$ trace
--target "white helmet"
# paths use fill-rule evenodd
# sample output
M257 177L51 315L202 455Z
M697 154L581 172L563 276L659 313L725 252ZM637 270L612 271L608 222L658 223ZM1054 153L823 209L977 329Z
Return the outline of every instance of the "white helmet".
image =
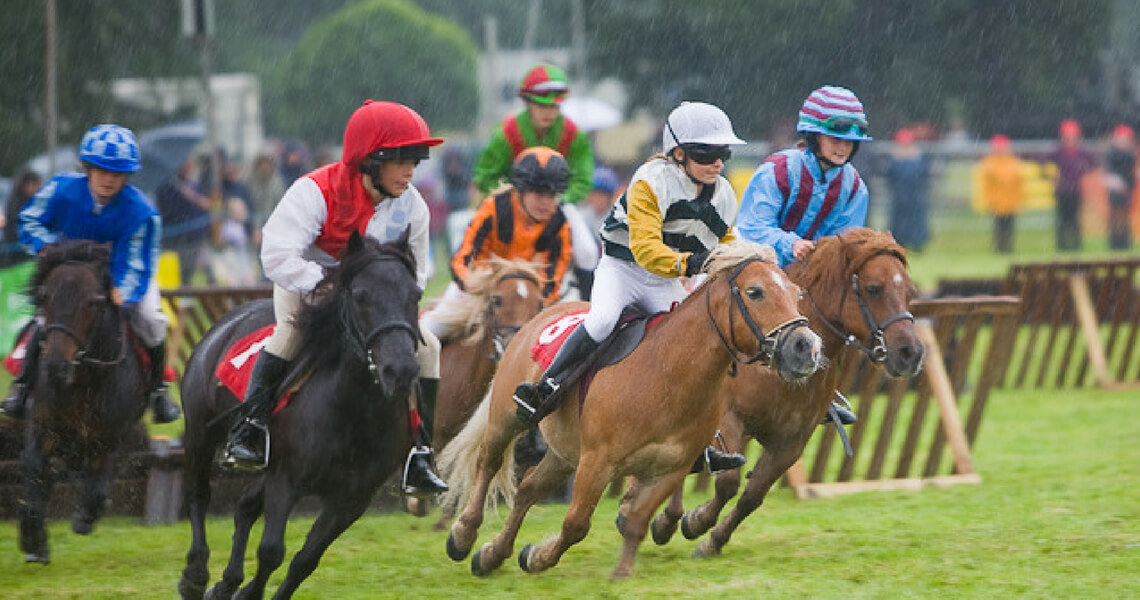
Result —
M674 147L685 144L730 145L742 145L747 143L735 135L731 122L726 114L719 108L713 105L701 102L683 102L669 114L663 132L662 145L664 154L668 155Z

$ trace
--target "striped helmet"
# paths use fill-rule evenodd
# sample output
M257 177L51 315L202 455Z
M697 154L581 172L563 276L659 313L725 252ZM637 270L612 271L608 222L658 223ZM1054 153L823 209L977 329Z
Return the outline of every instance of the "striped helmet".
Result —
M519 94L524 100L545 105L558 105L564 100L568 90L567 78L562 69L550 64L541 64L532 68L525 76L520 85Z
M813 91L805 101L800 111L796 131L803 133L819 133L840 139L856 141L870 141L874 139L869 135L867 118L862 104L852 91L838 86L824 86Z
M561 154L554 150L544 146L536 146L524 150L514 161L509 178L513 186L521 192L534 191L546 193L561 194L565 192L568 186L569 176L569 167L567 162Z
M100 124L89 130L81 140L78 156L81 161L110 171L134 173L141 168L140 150L134 134L127 128L111 124Z

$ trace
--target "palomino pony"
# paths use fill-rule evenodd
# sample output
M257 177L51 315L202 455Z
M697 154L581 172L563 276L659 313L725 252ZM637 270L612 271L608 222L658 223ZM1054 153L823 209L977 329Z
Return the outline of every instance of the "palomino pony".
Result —
M88 241L73 241L45 247L29 285L45 329L41 354L25 426L24 446L21 457L24 494L20 506L20 544L28 562L49 563L50 554L44 516L53 481L47 463L52 456L61 457L69 467L84 471L82 494L71 526L74 532L88 535L104 511L121 444L132 435L144 436L139 423L146 406L147 374L131 344L127 320L111 299L110 247Z
M731 406L720 425L730 450L740 451L751 437L764 447L742 495L728 516L718 524L718 515L740 486L740 470L726 471L717 475L715 497L682 517L680 489L652 525L654 541L663 545L676 530L679 518L683 535L694 540L715 524L712 533L695 549L694 556L718 555L738 525L761 504L770 488L799 457L836 395L843 346L850 344L884 367L891 377L911 377L920 372L924 351L907 306L915 291L907 272L905 253L890 234L857 227L834 237L822 238L805 262L793 264L788 275L805 291L799 307L808 316L812 330L823 335L824 354L832 366L795 385L780 380L767 369L748 367L722 387L722 394Z
M467 280L465 290L469 295L438 319L457 324L463 333L454 340L444 341L441 351L441 378L432 441L437 450L441 449L456 436L474 412L485 394L499 360L508 343L524 324L540 312L545 304L542 294L543 279L537 263L522 261L510 261L494 256L482 266L473 270Z
M321 511L273 598L289 598L305 578L313 572L327 547L365 511L378 487L401 466L411 444L407 401L419 369L414 354L420 337L416 316L420 291L415 278L414 258L407 242L407 232L395 242L382 245L353 233L340 264L325 277L333 291L302 309L296 320L302 348L280 390L297 389L291 401L270 419L271 441L268 470L248 482L235 508L233 544L229 562L220 581L206 594L210 599L261 598L269 575L284 561L284 531L293 506L303 495L319 497ZM240 306L218 322L199 343L187 365L182 387L186 419L184 491L193 537L178 590L184 599L201 599L209 577L205 522L210 496L210 472L217 450L226 437L238 399L217 381L216 368L230 346L248 334L274 322L273 306L267 299ZM258 565L255 577L234 597L244 577L243 562L251 526L264 512L265 526L257 553Z
M734 362L769 361L786 379L800 380L818 368L819 340L795 307L799 291L775 264L772 249L747 242L718 248L709 259L710 279L647 331L644 340L628 357L596 374L581 405L577 383L567 386L566 401L540 424L550 450L520 481L505 528L472 557L471 568L476 575L489 574L512 553L515 538L527 510L577 470L572 500L559 535L543 543L524 547L517 560L525 571L536 572L552 567L569 547L584 538L600 495L614 477L630 473L642 483L621 524L625 547L613 575L616 579L631 574L637 548L645 535L652 513L684 479L695 459L713 438L727 404L718 390ZM464 430L445 450L441 461L457 499L469 490L465 508L452 526L446 549L452 560L463 560L474 544L489 492L502 492L510 498L509 480L513 467L512 441L526 428L516 418L512 393L518 383L536 380L544 369L530 357L530 349L552 322L567 314L587 307L582 302L550 307L524 327L506 350L486 399Z

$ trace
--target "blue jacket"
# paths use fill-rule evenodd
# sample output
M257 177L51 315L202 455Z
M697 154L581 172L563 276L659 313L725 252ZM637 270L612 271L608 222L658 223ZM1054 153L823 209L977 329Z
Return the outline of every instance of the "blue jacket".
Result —
M744 191L736 226L743 238L772 246L776 251L782 267L793 261L792 248L794 242L800 239L814 240L839 233L848 228L865 226L869 194L855 168L849 164L822 172L817 160L807 149L787 149L770 156L758 168Z
M65 239L111 243L111 269L114 286L120 289L126 304L137 303L142 299L154 275L158 260L161 236L161 218L140 190L128 184L99 211L89 188L87 175L71 173L56 176L34 196L20 213L19 242L32 254L38 253L44 246Z

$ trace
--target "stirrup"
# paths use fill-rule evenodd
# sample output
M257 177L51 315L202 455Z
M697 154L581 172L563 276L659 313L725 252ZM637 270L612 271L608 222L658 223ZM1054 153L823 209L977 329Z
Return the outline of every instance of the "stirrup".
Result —
M540 420L539 411L548 399L558 391L561 386L556 382L548 378L535 383L524 383L517 386L512 398L517 405L516 416L521 422L528 426L535 426ZM528 399L520 396L520 390L525 390L533 394L533 397ZM544 394L543 387L550 390Z
M247 417L236 426L231 434L231 439L227 443L223 453L223 457L220 463L223 467L246 472L259 472L264 470L268 467L271 439L269 432L268 425L260 419L253 417ZM234 438L240 431L246 438L253 436L251 432L241 432L241 428L249 427L261 433L264 441L264 449L261 462L240 460L232 454L232 450L236 443Z
M406 495L422 496L446 492L449 488L443 480L431 470L431 459L433 452L429 446L412 446L406 459L401 482L401 489ZM416 485L410 485L409 478L413 464L419 457L423 457L425 482L431 489Z

